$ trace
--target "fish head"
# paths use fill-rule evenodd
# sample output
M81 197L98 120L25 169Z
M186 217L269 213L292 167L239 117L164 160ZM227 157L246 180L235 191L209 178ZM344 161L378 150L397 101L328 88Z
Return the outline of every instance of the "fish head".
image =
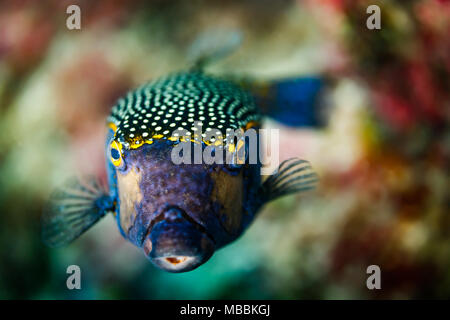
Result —
M175 164L171 159L172 144L164 139L151 144L145 144L135 149L118 148L111 152L112 161L120 155L120 161L116 166L119 224L128 239L143 250L146 256L159 268L172 272L182 272L192 270L207 261L219 246L237 236L235 230L241 222L233 218L229 220L229 211L233 211L236 217L241 214L242 185L229 184L227 177L232 175L225 174L218 166L202 164ZM112 143L113 149L117 145ZM240 178L234 175L236 180Z

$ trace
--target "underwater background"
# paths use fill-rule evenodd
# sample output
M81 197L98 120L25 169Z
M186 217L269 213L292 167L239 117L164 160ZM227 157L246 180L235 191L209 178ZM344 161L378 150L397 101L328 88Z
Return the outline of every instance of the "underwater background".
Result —
M450 102L450 1L439 0L395 1L336 0L272 1L268 0L214 1L20 1L0 1L0 299L394 299L450 297L450 214L449 210ZM299 76L322 76L329 79L326 102L319 110L310 110L320 120L302 128L290 128L269 119L264 127L280 128L280 161L295 156L309 160L321 178L318 189L311 194L285 197L266 206L242 238L217 252L206 264L189 273L173 274L156 269L140 251L121 237L112 216L108 216L67 248L49 249L41 243L39 219L46 199L53 188L75 175L105 176L103 147L109 110L118 98L129 90L151 79L188 67L187 49L198 34L212 28L237 29L243 33L243 45L232 54L207 68L210 74L244 76L262 81ZM75 3L81 7L81 30L68 30L66 7ZM381 7L381 30L368 30L366 8L374 3ZM81 290L68 290L66 267L75 264L81 267ZM367 290L368 265L378 265L381 269L381 290Z

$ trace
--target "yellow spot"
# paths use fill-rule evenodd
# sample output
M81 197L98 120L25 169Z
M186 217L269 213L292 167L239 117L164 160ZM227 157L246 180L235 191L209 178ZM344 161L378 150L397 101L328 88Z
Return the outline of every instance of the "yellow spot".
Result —
M110 122L108 123L108 127L112 129L114 133L117 131L117 127L114 123Z
M143 145L146 144L153 144L154 141L151 139L144 139L143 137L139 136L134 138L129 138L128 141L130 144L130 149L137 149ZM156 135L152 137L155 138L160 138L163 136L161 135Z
M254 121L250 121L250 122L246 124L245 129L246 130L251 128L256 127L260 125L259 122Z
M141 139L143 138L139 136L137 137L136 137L130 140L130 148L132 149L136 149L143 145L144 143L144 139Z
M245 146L245 144L243 140L239 140L238 142L237 149L238 153L241 149L241 148ZM244 164L245 162L245 158L243 159L240 158L238 154L238 164Z

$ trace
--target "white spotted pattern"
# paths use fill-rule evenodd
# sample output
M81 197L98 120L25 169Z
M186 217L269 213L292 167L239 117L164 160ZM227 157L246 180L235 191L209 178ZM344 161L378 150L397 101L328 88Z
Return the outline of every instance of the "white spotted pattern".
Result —
M218 128L220 133L226 135L226 129L234 129L245 128L250 121L259 122L261 117L260 112L249 94L232 83L195 72L197 73L181 73L169 76L153 81L138 88L119 100L113 108L107 122L112 122L117 127L116 138L127 145L137 137L152 138L171 137L174 130L181 128L191 132L199 130L194 127L194 122L201 122L203 134L213 128L215 133Z

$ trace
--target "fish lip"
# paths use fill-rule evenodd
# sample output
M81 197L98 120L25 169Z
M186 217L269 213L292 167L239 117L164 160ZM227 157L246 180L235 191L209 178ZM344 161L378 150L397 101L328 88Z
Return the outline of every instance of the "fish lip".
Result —
M172 265L165 263L165 259L170 256L163 256L149 260L157 267L168 272L175 273L180 273L187 272L193 270L197 268L209 260L213 254L213 252L207 255L200 258L195 256L185 256L185 258L190 259L186 262L194 262L187 265L187 266L182 264L177 266Z
M141 248L143 244L152 231L154 226L158 223L164 220L164 216L166 212L173 208L178 209L181 213L183 218L190 222L196 229L208 236L215 246L216 242L213 236L208 232L206 228L196 221L191 217L181 208L179 206L166 204L161 210L157 210L154 214L156 214L152 219L147 228L140 241Z

